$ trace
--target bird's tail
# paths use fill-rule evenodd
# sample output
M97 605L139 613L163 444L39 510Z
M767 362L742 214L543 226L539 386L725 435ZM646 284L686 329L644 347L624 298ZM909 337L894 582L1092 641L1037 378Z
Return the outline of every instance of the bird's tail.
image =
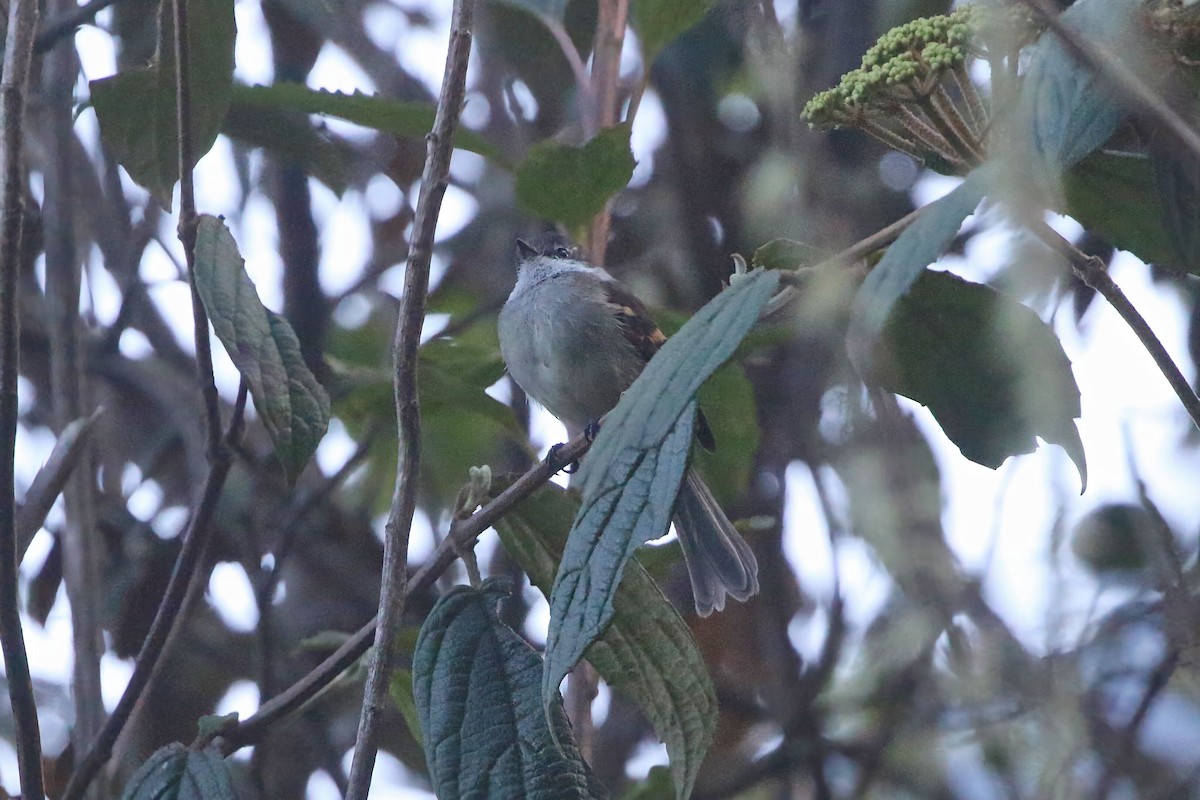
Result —
M688 469L677 503L675 521L693 590L696 610L702 617L724 609L726 594L742 602L758 592L757 561L751 549L721 509L710 490L693 470Z

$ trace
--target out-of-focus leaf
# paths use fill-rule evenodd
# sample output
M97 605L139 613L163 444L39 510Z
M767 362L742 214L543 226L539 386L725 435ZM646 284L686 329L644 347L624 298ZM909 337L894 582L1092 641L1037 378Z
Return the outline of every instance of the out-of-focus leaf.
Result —
M232 102L221 126L222 133L249 146L261 148L282 159L302 166L307 174L312 175L338 194L343 193L351 181L355 153L345 145L328 139L313 129L306 118L299 119L281 110L262 106L254 107Z
M175 66L173 32L169 5L165 5L160 22L158 54L153 65L90 82L90 90L103 139L132 178L149 191L164 208L171 210L173 186L179 177ZM190 133L194 157L198 161L213 145L228 107L233 80L235 28L233 4L230 0L197 0L189 5L188 58L190 93Z
M235 241L221 219L204 214L198 221L196 248L196 284L215 331L245 381L255 401L255 407L266 428L289 480L294 481L305 467L327 429L330 413L330 401L326 392L305 364L295 335L287 321L263 306L246 271Z
M559 683L607 626L613 615L613 599L627 562L639 546L666 533L684 470L692 438L695 394L708 375L729 358L758 318L758 314L778 285L778 274L762 270L750 273L705 306L659 351L609 415L578 476L584 495L550 596L551 620L547 641L543 699L547 706L557 700Z
M1100 152L1088 156L1065 173L1063 183L1065 211L1090 230L1098 234L1117 248L1128 250L1145 261L1163 265L1175 264L1177 257L1164 224L1163 207L1155 191L1151 161L1143 155L1108 152Z
M630 148L630 126L619 125L604 130L582 147L574 147L552 141L544 141L534 146L516 169L516 198L523 209L532 215L563 224L574 230L586 224L603 209L608 199L627 185L632 175L635 164Z
M238 800L233 788L230 770L225 760L213 746L197 751L175 742L162 748L150 756L130 779L122 795L123 800Z
M494 3L512 6L528 12L539 17L543 16L551 20L562 23L569 0L490 0Z
M882 337L883 354L874 359L875 370L866 376L885 388L928 406L943 430L969 460L996 469L1007 457L1035 451L1038 437L1063 447L1079 470L1084 487L1087 479L1085 454L1074 420L1081 414L1080 395L1069 362L1052 330L1027 308L983 285L971 283L948 273L926 271L897 305Z
M1035 45L1021 88L1017 111L1021 129L1026 131L1028 147L1033 156L1028 165L1048 168L1056 172L1075 164L1105 142L1128 113L1128 105L1111 84L1077 59L1059 36L1048 30ZM1078 0L1060 15L1062 23L1088 44L1105 49L1145 78L1154 80L1154 63L1166 53L1155 55L1149 30L1140 23L1141 0Z
M632 23L641 44L643 56L647 64L651 64L661 49L677 37L701 21L713 4L713 0L638 0L632 4Z
M403 669L396 669L393 674L390 682L389 691L391 697L404 718L409 731L420 747L424 747L419 715L417 711L413 690L413 681L411 671Z
M1142 571L1149 565L1149 554L1146 543L1154 540L1156 522L1148 511L1140 505L1124 504L1107 504L1092 511L1077 523L1071 538L1072 550L1077 558L1098 574Z
M851 359L861 375L871 371L871 359L875 344L899 299L905 295L930 264L934 263L954 239L965 218L974 212L986 193L990 171L985 167L973 171L961 184L948 194L923 208L918 218L890 247L862 284L854 299L848 346Z
M1151 141L1149 149L1157 198L1160 202L1161 216L1156 217L1164 226L1175 258L1162 262L1166 267L1174 263L1194 274L1200 273L1200 158L1186 147L1182 147L1160 131ZM1178 113L1195 128L1200 118L1200 103L1195 96L1174 85L1168 95Z
M614 616L607 630L584 655L610 685L637 704L667 747L671 766L666 789L671 790L670 775L680 798L688 796L718 722L716 696L702 657L686 625L644 569L636 561L628 565L613 601ZM549 484L507 514L496 526L504 546L530 577L531 582L548 597L578 504L561 488Z
M776 239L766 243L755 250L751 261L752 267L783 270L794 270L802 266L815 266L828 256L825 251L805 243L787 239Z
M301 84L279 83L268 86L258 85L252 86L238 85L233 87L232 96L233 102L247 106L286 109L308 113L338 117L361 126L400 137L424 137L432 128L437 107L430 103L392 100L387 98L359 93L349 94L324 90L311 89ZM505 163L500 153L478 133L460 127L455 134L455 147L485 156L501 166Z
M462 585L439 599L422 626L413 659L413 692L420 721L431 782L439 800L466 798L554 798L588 800L604 796L603 790L574 745L561 699L544 714L538 693L542 663L535 650L497 618L494 607L502 593L486 586L482 591Z
M652 768L644 780L632 786L621 796L621 800L670 800L676 797L675 789L673 785L671 773L667 768L657 766Z

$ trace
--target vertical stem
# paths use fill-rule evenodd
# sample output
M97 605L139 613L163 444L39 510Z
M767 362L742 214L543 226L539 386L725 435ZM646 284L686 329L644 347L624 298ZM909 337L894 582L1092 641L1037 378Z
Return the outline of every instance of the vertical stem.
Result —
M22 154L23 138L22 126L33 42L38 20L38 4L32 0L11 0L0 90L0 174L3 185L0 191L0 404L0 647L3 653L13 714L22 797L39 799L44 796L39 725L19 611L14 475L15 443L18 416L17 391L19 364L18 275L21 255L24 173Z
M70 40L65 40L44 60L43 81L46 112L41 115L50 154L45 165L45 199L43 207L46 265L46 295L51 343L51 375L55 428L60 434L69 424L89 412L80 341L79 308L82 266L75 247L72 178L78 163L73 163L71 100L77 74L76 56ZM100 679L100 660L104 651L99 594L104 549L96 527L92 454L85 440L79 462L65 490L67 518L63 536L64 581L71 608L74 659L72 692L77 716L71 737L77 752L82 752L99 732L105 718Z
M378 729L383 712L388 707L388 690L395 658L394 636L401 623L405 606L408 540L415 508L420 459L420 413L417 394L417 357L425 315L431 257L437 221L447 184L454 137L465 95L466 75L472 40L474 0L455 0L445 70L433 129L427 137L427 153L415 217L400 312L394 342L395 398L399 437L396 485L386 531L376 645L368 673L346 800L362 800L367 797L378 747Z
M628 0L600 0L596 33L594 38L591 84L595 116L588 127L589 137L604 128L616 123L618 109L617 104L620 73L620 57L623 46L629 10ZM606 207L593 221L589 232L588 251L592 263L603 265L611 218L610 210ZM643 66L648 75L649 64Z

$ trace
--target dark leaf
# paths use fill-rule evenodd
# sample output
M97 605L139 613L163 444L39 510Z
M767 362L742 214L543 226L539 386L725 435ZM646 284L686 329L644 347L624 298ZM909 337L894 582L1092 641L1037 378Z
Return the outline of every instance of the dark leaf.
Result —
M348 94L324 90L316 90L297 83L279 83L269 86L235 86L232 95L233 102L247 106L284 109L322 115L335 116L361 126L400 137L423 137L431 131L437 107L431 103L395 100L361 93ZM503 165L504 160L498 151L477 133L461 127L456 131L454 144L458 148L479 154Z
M569 0L492 0L492 2L511 6L528 12L539 17L544 17L562 24Z
M1033 452L1037 448L1036 436L1063 447L1078 469L1086 487L1086 458L1074 420L1081 415L1080 396L1069 362L1055 334L1031 310L985 286L968 282L949 273L926 271L897 305L882 337L882 353L874 358L875 370L866 376L883 387L928 406L943 430L969 460L995 469L1009 456Z
M1176 264L1192 274L1200 274L1200 158L1189 149L1181 146L1160 131L1152 139L1149 149L1155 187L1162 214L1158 218L1165 227L1174 258L1156 262L1166 266ZM1194 96L1174 85L1169 95L1173 106L1194 129L1200 119L1200 104Z
M221 128L222 133L248 146L262 148L288 162L300 165L306 172L322 182L336 193L341 194L351 182L356 156L350 147L341 142L335 141L314 130L307 117L298 116L281 109L235 103L231 103Z
M778 273L762 270L750 273L710 302L664 345L609 415L578 476L584 495L550 597L551 614L543 689L544 703L555 703L560 681L608 626L613 614L613 598L628 560L643 543L666 533L687 460L693 430L696 392L709 375L731 355L757 320L759 312L778 286Z
M179 176L174 45L169 3L163 5L156 61L149 67L131 70L90 82L91 96L103 138L132 179L147 189L164 208L171 210L173 187ZM196 161L213 146L228 107L233 80L235 28L233 3L229 0L197 0L189 5L188 47L189 55L191 140Z
M263 306L245 269L235 241L221 220L204 214L198 221L195 270L197 287L216 333L248 386L255 403L255 407L269 434L288 479L294 481L305 467L327 429L330 413L329 397L305 364L295 335L287 321Z
M229 767L219 751L212 747L197 751L175 742L158 750L140 767L127 784L122 796L126 800L237 800L237 795L233 788Z
M627 185L632 175L635 164L630 148L630 126L620 125L602 131L582 147L574 147L553 141L544 141L534 146L516 169L516 194L518 202L526 212L534 216L561 223L572 229L579 229L603 209L608 199Z
M677 796L688 797L717 725L717 699L703 659L688 628L643 567L636 560L628 565L613 601L614 615L609 627L584 655L611 686L626 696L642 710L667 748ZM530 577L531 582L548 597L578 505L565 490L549 484L507 514L497 525L502 543Z
M413 692L422 730L431 782L439 800L466 798L530 798L590 800L604 795L571 739L569 725L560 701L550 708L551 731L538 694L543 662L522 638L498 620L494 610L500 591L459 586L440 599L424 622L413 655Z
M632 22L642 48L643 57L647 65L651 64L661 49L683 33L701 21L713 4L713 0L638 0L632 4Z

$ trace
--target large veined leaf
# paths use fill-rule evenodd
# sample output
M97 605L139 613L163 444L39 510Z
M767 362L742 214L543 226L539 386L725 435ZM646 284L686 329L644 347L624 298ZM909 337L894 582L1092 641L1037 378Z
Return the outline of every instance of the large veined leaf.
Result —
M718 722L716 694L702 657L685 623L642 566L635 561L628 564L613 601L614 615L609 627L584 655L610 685L637 704L667 747L675 790L679 798L688 797ZM549 596L577 503L561 488L549 484L507 514L496 526L504 547L529 575L531 582Z
M928 406L945 433L968 459L995 469L1009 456L1031 452L1037 448L1036 436L1063 447L1079 470L1084 487L1087 475L1084 451L1074 420L1081 415L1080 394L1068 360L1052 330L1031 310L988 287L963 280L949 273L926 271L894 309L881 342L883 353L873 359L874 369L867 377L885 388Z
M221 219L204 214L198 221L195 275L197 287L214 329L246 383L255 402L255 407L271 438L286 475L293 481L305 467L327 429L330 412L330 399L304 362L296 336L287 321L263 306L246 271L235 241Z
M569 725L560 701L544 714L539 693L542 663L536 652L519 636L496 618L495 605L502 593L486 585L482 591L462 585L440 598L422 625L413 658L413 688L431 780L439 800L466 798L543 798L547 800L592 800L606 795L571 740Z
M175 57L170 3L162 3L157 57L151 66L127 71L89 83L102 138L134 181L146 188L165 209L171 210L173 188L179 177ZM227 110L233 83L235 29L233 0L188 0L188 64L190 79L190 134L194 157L198 161L213 145Z
M237 795L233 788L230 770L217 748L193 749L174 742L158 750L148 758L129 780L122 795L123 800L237 800Z
M613 616L613 599L627 563L639 546L667 531L690 448L696 407L694 396L705 379L731 355L755 323L759 313L778 285L778 274L763 269L747 275L700 310L656 355L609 415L579 474L584 499L575 521L550 596L551 613L542 699L548 706L557 701L559 682L607 627Z

